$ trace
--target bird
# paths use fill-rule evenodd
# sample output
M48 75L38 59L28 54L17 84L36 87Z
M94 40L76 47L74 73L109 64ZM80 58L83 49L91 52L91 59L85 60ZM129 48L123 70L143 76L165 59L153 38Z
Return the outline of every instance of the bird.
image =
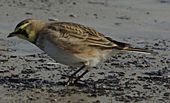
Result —
M79 67L69 78L67 82L67 85L75 84L78 81L87 73L91 70L91 68L95 67L101 62L112 56L114 53L114 55L120 52L133 52L146 53L151 54L153 51L143 48L133 47L131 44L118 41L115 40L110 37L106 36L103 34L90 27L81 24L70 22L55 21L51 22L46 22L42 20L36 19L25 19L16 25L15 30L6 37L12 37L16 36L20 38L28 41L32 43L38 47L46 53L57 62L66 65L70 66ZM83 70L82 74L76 77L76 75L82 70Z

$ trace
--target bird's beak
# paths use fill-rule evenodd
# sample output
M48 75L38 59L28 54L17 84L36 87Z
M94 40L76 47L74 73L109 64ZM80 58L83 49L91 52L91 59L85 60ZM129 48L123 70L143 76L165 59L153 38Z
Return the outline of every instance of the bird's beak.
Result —
M18 33L17 32L14 32L10 33L7 37L7 38L16 36Z

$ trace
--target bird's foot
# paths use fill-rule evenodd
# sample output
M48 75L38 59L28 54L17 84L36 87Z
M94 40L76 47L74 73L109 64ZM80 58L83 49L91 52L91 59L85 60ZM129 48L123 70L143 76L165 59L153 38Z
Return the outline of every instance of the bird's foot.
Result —
M74 81L73 83L73 78L71 76L67 82L66 81L66 86L69 86L73 85Z
M73 76L69 77L68 81L66 82L66 86L72 86L76 84L78 80L77 77L71 77Z

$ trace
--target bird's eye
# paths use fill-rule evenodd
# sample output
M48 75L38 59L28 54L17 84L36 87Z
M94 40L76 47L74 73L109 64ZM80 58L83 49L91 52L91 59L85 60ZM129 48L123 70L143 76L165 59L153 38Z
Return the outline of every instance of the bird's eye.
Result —
M22 28L18 29L18 33L23 35L28 38L28 34L26 30L24 29L20 29Z

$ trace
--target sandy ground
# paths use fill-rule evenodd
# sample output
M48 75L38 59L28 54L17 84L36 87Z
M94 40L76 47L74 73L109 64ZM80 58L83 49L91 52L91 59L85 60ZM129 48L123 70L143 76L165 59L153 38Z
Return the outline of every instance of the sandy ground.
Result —
M129 102L130 103L136 102L137 103L170 103L170 0L23 0L0 0L0 103L125 103ZM36 18L44 20L53 19L64 21L69 21L83 24L92 27L101 32L117 40L127 42L139 47L145 47L160 53L156 55L150 55L127 53L119 54L110 58L95 68L94 68L75 86L64 87L63 84L68 78L63 75L69 75L77 69L59 64L50 64L56 62L46 55L46 54L30 43L16 38L8 39L6 37L14 28L17 23L26 18Z

